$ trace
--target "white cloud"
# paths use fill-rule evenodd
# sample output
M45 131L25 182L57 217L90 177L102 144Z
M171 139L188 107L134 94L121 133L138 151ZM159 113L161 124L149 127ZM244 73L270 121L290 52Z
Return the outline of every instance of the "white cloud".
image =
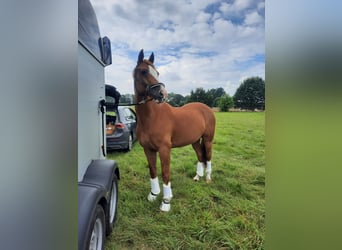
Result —
M257 5L257 9L260 10L264 10L265 8L265 2L263 1L259 2Z
M252 6L252 4L256 1L250 0L235 0L234 4L233 5L235 9L239 11L243 10Z
M257 55L264 55L265 51L264 40L264 19L261 14L264 10L264 1L238 0L231 4L222 1L216 12L208 13L204 11L210 2L206 0L190 1L186 0L160 1L149 1L127 0L123 1L113 0L92 0L98 18L101 34L109 37L112 43L113 64L106 68L106 81L116 86L121 93L133 93L133 84L132 71L135 66L138 53L142 47L146 52L145 57L148 57L151 51L155 51L155 63L160 73L160 81L165 83L169 92L175 92L185 95L199 86L205 89L223 87L232 96L244 77L257 76L264 77L264 63L253 59Z
M259 25L264 23L264 18L255 11L255 12L250 13L246 15L245 20L245 24L248 25Z
M232 4L230 4L223 2L225 3L221 3L219 10L224 13L227 13L233 10L232 8Z

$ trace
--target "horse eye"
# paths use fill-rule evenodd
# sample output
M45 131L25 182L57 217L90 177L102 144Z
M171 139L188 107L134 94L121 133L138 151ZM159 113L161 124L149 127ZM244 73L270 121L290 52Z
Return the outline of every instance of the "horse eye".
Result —
M141 73L144 77L145 76L147 75L147 70L142 70Z

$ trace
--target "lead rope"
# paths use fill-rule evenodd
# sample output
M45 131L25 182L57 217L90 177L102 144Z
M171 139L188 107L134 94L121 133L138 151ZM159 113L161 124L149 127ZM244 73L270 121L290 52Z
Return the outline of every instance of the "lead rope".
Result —
M144 104L148 102L153 100L153 98L149 98L151 99L144 99L136 103L126 104L119 104L116 106L132 106Z

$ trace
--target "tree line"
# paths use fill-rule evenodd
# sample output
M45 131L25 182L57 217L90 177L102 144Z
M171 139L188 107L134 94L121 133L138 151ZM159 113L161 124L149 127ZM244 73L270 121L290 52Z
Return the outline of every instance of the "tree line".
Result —
M227 93L226 93L222 87L205 90L201 87L191 91L189 95L184 96L180 94L174 93L168 93L168 103L174 107L178 107L182 106L187 103L194 102L201 102L211 107L218 107L222 111L229 111L230 108L244 109L249 110L256 110L254 109L265 110L265 82L262 78L258 77L251 77L244 80L240 85L233 96L231 96ZM120 101L121 104L127 104L132 103L134 99L132 94L126 94L121 96Z

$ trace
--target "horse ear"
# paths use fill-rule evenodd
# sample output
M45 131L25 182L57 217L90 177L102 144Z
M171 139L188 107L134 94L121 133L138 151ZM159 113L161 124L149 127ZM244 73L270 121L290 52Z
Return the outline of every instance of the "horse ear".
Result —
M149 61L152 63L154 63L154 54L153 51L149 58Z
M143 61L144 57L144 53L142 48L139 54L137 64L139 64Z

